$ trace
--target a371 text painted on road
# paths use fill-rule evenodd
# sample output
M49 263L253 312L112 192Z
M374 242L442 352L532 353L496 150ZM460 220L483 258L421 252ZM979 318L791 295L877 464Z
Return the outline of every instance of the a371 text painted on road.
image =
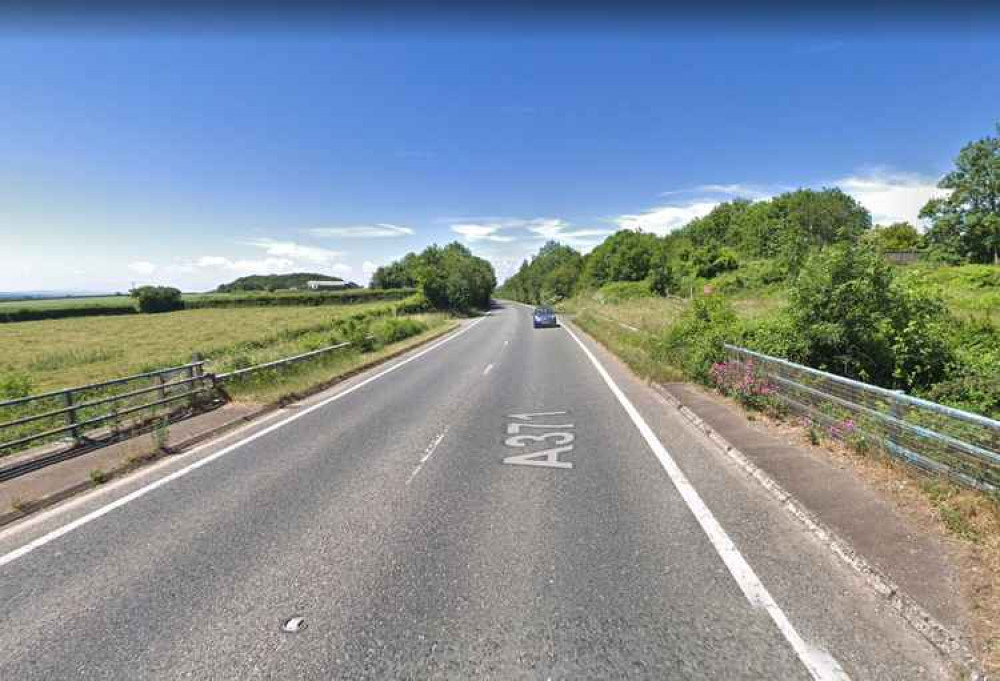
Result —
M509 456L503 459L504 464L570 469L574 466L572 462L558 458L573 451L574 434L568 431L574 428L574 424L570 423L555 424L538 422L537 419L566 415L565 411L547 412L512 414L507 417L513 421L507 424L507 437L504 442L507 447L521 449L537 445L548 448Z

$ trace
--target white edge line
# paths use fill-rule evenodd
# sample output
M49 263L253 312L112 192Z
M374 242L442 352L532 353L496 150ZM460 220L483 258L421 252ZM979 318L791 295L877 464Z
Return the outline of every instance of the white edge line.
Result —
M346 389L292 415L216 452L175 471L77 519L45 534L14 550L0 556L0 567L12 562L45 545L103 516L110 512L135 500L217 459L290 423L330 404L401 367L425 355L448 342L460 336L475 326L486 317L480 317L463 328L440 341ZM184 454L189 456L216 443L207 443ZM23 530L23 526L11 529Z
M487 365L483 372L484 376L490 373L490 372L494 367L495 366L491 363L492 364Z
M568 327L564 326L567 332L580 347L618 400L660 463L720 557L750 603L755 606L765 609L812 677L818 681L842 681L850 678L833 657L826 653L815 649L805 642L796 630L692 485L642 416L592 352Z

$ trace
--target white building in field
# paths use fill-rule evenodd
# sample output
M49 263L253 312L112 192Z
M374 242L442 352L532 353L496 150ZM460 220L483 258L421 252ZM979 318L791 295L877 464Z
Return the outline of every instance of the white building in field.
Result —
M341 289L345 287L347 282L343 281L321 280L316 280L312 281L307 281L307 286L310 290L333 289Z

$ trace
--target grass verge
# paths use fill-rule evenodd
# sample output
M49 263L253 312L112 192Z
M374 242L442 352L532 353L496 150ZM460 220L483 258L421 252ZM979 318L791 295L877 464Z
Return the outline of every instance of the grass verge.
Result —
M367 352L361 352L352 348L332 352L328 355L280 370L270 370L253 374L249 378L226 385L226 391L233 400L258 404L267 404L295 399L332 384L370 366L443 334L455 328L458 322L442 314L425 314L414 317L428 326L426 330L410 337Z
M981 663L989 675L1000 677L1000 499L958 486L944 479L928 476L870 445L853 447L827 437L823 431L787 417L748 409L736 401L716 393L717 399L725 400L741 411L748 420L801 446L810 447L858 472L863 480L890 501L900 514L913 520L917 525L948 539L947 544L954 549L954 562L960 576L962 596L969 607L974 646ZM664 299L626 301L604 305L591 299L578 297L561 304L560 310L575 314L575 323L623 361L638 375L645 379L660 382L688 380L679 369L654 359L652 347L655 338L667 331L687 305L687 301ZM751 317L767 313L775 301L761 302L747 299L742 306L735 304L741 317ZM626 329L622 324L633 326L637 331Z
M158 314L34 321L0 325L0 345L4 350L0 363L0 375L24 374L30 386L29 394L99 381L189 362L194 352L213 358L270 347L283 352L308 333L321 334L339 319L383 307L387 303L367 303L337 307L262 307L190 310Z

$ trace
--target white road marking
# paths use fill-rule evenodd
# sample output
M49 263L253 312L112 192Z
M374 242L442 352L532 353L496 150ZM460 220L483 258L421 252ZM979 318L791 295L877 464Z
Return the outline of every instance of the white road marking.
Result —
M289 633L296 633L305 628L305 620L301 617L293 617L285 622L282 626L282 630Z
M560 461L557 456L561 453L568 452L573 449L572 445L568 445L551 449L507 457L503 460L503 464L535 466L572 469L573 463L566 461ZM539 457L543 457L540 461Z
M534 442L543 443L549 439L558 438L558 441L551 443L557 446L565 445L574 442L574 436L572 433L558 432L551 432L538 435L533 435L527 434L508 437L505 441L505 446L516 448L521 448L525 447L527 442Z
M425 453L416 467L404 485L409 485L419 472L424 464L432 455L440 443L442 441L450 426L448 426L435 438L425 450Z
M507 417L512 418L523 420L529 420L534 417L539 416L559 415L566 414L566 411L553 411L549 412L528 413L518 414L512 414Z
M483 372L484 376L489 374L492 369L493 369L494 365L492 363L488 365L487 365Z
M522 428L539 428L543 429L548 428L566 428L570 429L574 427L574 424L541 424L517 422L507 424L507 434L519 434Z
M348 388L292 415L214 453L151 483L52 531L0 557L0 566L6 565L51 542L125 505L230 453L235 450L354 392L405 365L420 358L465 333L482 321L486 317L481 317L455 333L407 358ZM208 443L187 452L183 456L190 456L215 444ZM22 528L14 527L13 532Z
M672 482L751 605L765 609L812 677L818 681L844 681L850 678L831 655L808 644L796 630L692 485L642 416L591 351L569 328L564 326L567 332L584 352L624 409L670 478Z

